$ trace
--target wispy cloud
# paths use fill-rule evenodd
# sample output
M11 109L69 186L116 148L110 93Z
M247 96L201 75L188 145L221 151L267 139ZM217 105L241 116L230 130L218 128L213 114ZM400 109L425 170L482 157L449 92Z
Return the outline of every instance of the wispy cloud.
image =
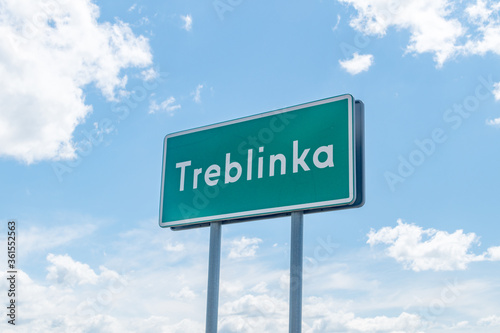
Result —
M339 62L342 68L344 68L349 74L355 75L360 73L369 69L373 63L373 55L369 54L363 55L359 55L356 51L351 59L345 60L340 60Z
M70 243L78 239L91 235L98 228L92 224L78 224L76 225L59 226L50 228L42 228L34 226L23 232L23 246L19 248L22 255L27 255L34 252L50 250Z
M336 31L337 30L341 20L341 16L339 15L337 15L337 21L335 25L332 29L332 31Z
M170 116L173 116L174 112L175 111L181 108L181 104L175 104L176 100L173 96L171 96L159 104L153 98L150 102L149 109L149 114L151 114L155 113L159 111L163 111L167 112Z
M200 102L201 104L201 90L202 90L204 86L203 84L199 84L194 92L191 93L191 94L193 97L193 101L199 104Z
M482 326L493 327L500 327L500 316L496 315L492 315L487 317L482 318L478 321L478 325Z
M183 20L184 24L182 28L186 30L187 31L191 31L192 29L193 20L191 15L187 14L189 15L182 16L184 15L181 15L181 19Z
M495 127L500 127L500 118L494 118L496 119L491 119L486 121L487 125Z

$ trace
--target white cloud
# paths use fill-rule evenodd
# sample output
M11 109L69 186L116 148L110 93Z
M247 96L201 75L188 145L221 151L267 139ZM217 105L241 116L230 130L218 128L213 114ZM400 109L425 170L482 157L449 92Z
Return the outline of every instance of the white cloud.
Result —
M500 100L500 82L494 84L494 89L493 93L494 93L495 100Z
M246 294L233 300L228 301L221 305L220 310L221 319L220 322L220 330L224 332L284 332L287 326L288 320L288 303L286 299L275 297L268 295L254 295Z
M192 29L192 22L193 24L192 16L188 14L188 15L185 16L181 15L181 18L184 22L183 29L185 29L187 31L191 31Z
M72 158L76 157L73 135L76 126L83 122L93 108L85 103L84 87L94 83L108 100L114 100L116 89L124 89L128 78L120 72L127 67L144 67L153 63L148 40L142 36L135 36L128 24L118 21L113 24L106 22L99 22L99 7L88 0L49 2L30 0L7 0L2 2L2 10L0 16L0 54L3 66L0 66L0 134L0 156L10 157L29 163L43 160Z
M156 100L152 99L150 102L149 109L149 113L152 114L158 111L165 111L171 116L173 116L175 110L177 110L181 108L181 104L175 104L176 100L172 95L171 97L170 97L159 104L157 104Z
M97 274L86 264L78 262L67 256L49 254L46 258L49 262L47 280L41 283L33 280L23 271L19 269L16 280L18 288L23 291L16 295L16 300L22 307L24 312L22 322L16 322L16 332L66 332L70 331L81 332L97 331L120 332L130 332L129 327L121 324L122 320L109 314L109 309L119 304L120 296L125 290L127 283L122 276L101 266L101 273ZM0 332L11 332L3 320L0 324ZM3 280L0 286L4 290Z
M252 292L260 294L266 293L270 292L269 291L267 287L267 283L262 281L262 282L259 283L252 288L251 289Z
M168 242L164 247L166 251L171 252L181 252L185 250L185 247L183 243L176 243L174 244L170 242Z
M64 284L70 286L89 284L96 284L99 276L86 264L75 261L68 255L60 255L48 254L47 259L52 265L47 268L48 272L47 276L47 280L51 281L58 284Z
M353 54L353 58L348 60L339 60L340 65L350 74L355 75L368 70L373 63L373 55L369 54L363 55L359 55L357 52Z
M127 283L124 278L120 274L101 265L99 268L101 272L98 274L87 264L76 261L68 255L56 255L49 253L46 259L51 265L47 267L48 274L47 274L46 279L55 285L59 285L64 288L90 284L90 285L103 284L119 281L121 284L126 285Z
M303 301L303 331L308 333L331 332L342 332L357 333L362 332L397 333L401 332L410 333L421 332L424 321L419 315L403 312L397 317L380 316L370 317L359 317L355 313L332 309L332 304L321 297L310 297ZM266 295L254 295L246 294L235 300L222 303L220 310L220 330L226 332L287 332L288 322L288 299Z
M469 326L469 322L467 321L462 321L458 322L456 325L455 324L453 328L467 328Z
M492 52L500 56L500 6L494 2L486 2L481 0L477 0L475 4L470 5L466 8L466 12L473 26L471 26L472 34L468 39L464 47L464 53L469 54L477 54L482 55L488 52Z
M357 332L407 332L405 333L414 332L419 332L422 325L422 319L417 315L404 312L397 317L378 316L373 318L354 318L346 323L346 327Z
M159 75L157 71L153 68L149 68L149 69L142 71L141 72L142 79L145 81L151 81L157 78L158 78Z
M500 5L497 1L481 0L467 0L459 3L449 0L411 0L405 1L383 0L337 0L342 3L353 6L357 12L357 16L351 19L350 24L353 28L368 35L384 36L391 27L401 30L409 30L410 36L406 49L406 53L418 54L427 53L432 54L437 67L442 67L446 61L461 55L483 55L489 52L500 55ZM353 75L368 69L371 64L365 58L365 65L360 67L361 64L353 65L354 58L349 61L344 61L340 63L347 71ZM496 100L500 100L500 82L495 85L494 95ZM350 65L350 69L343 66Z
M33 280L21 270L17 280L21 289L18 300L22 306L22 320L16 328L16 332L138 332L202 332L204 328L206 297L206 260L208 253L207 230L199 229L186 233L158 232L156 224L150 219L139 228L121 232L119 241L109 245L107 257L100 257L107 262L94 270L89 263L73 259L70 255L52 254L47 256L47 277L39 281ZM310 280L304 280L309 294L321 295L303 298L303 329L304 333L337 332L357 333L364 332L393 333L400 332L411 333L424 331L434 301L446 299L446 313L459 313L460 317L455 327L461 327L460 321L468 320L470 331L497 333L496 316L484 310L495 308L497 287L494 272L478 281L461 276L462 283L453 284L452 288L460 289L458 293L450 293L446 284L427 279L398 282L399 276L378 275L391 282L381 286L355 288L357 293L332 292L331 284L322 286L337 268L331 267L323 271L317 266ZM270 261L260 260L249 266L245 261L234 261L222 267L219 327L221 332L288 332L288 288L281 289L279 280L288 281L287 269L277 270L275 259L282 258L281 253ZM172 255L165 255L164 244L185 244L186 255L179 261L170 261ZM431 316L434 327L449 327L449 316ZM418 295L419 300L417 305L405 310L399 310ZM6 290L5 272L0 272L0 290ZM0 321L0 331L10 332L6 321ZM371 261L367 256L357 255L358 260ZM484 294L489 296L491 302L485 302ZM366 276L356 283L365 284ZM335 260L348 261L340 255ZM311 285L318 286L312 293ZM370 277L379 272L370 271ZM396 301L392 300L395 294L399 295ZM358 266L360 275L364 269Z
M448 0L413 0L397 2L390 0L339 0L340 2L351 5L357 10L358 14L349 24L357 30L372 35L384 36L388 28L393 26L399 29L408 29L411 35L407 51L417 53L434 52L434 58L439 67L457 52L456 45L457 39L465 33L465 29L457 19L449 17L454 5Z
M221 295L225 295L234 296L239 294L244 290L244 286L242 282L238 280L234 281L230 281L226 280L225 281L221 281L220 286L220 293Z
M361 317L352 312L346 312L334 309L335 305L321 297L310 297L304 300L303 309L303 331L308 333L331 332L381 332L394 333L398 332L413 333L421 332L424 321L419 315L403 312L397 317L380 316L370 317ZM288 298L266 295L256 295L246 294L234 300L223 303L220 308L220 330L226 332L286 332L288 324Z
M254 257L259 246L262 240L258 238L247 238L243 236L241 239L231 241L231 248L228 257L232 259L239 258Z
M500 261L500 246L495 246L497 247L492 247L488 248L486 257L490 259L488 260L495 261Z
M337 30L341 20L341 16L339 15L337 15L337 21L335 25L332 29L332 31L336 31Z
M191 93L191 94L193 97L193 101L197 103L201 103L201 91L203 88L204 87L203 84L199 84L194 92Z
M44 281L34 281L20 269L17 278L17 283L22 292L18 295L17 300L23 309L22 321L16 325L16 332L24 333L35 332L120 332L128 333L165 332L181 333L188 332L201 332L204 328L204 312L206 303L203 292L206 287L206 267L201 257L206 258L205 254L198 246L199 242L191 244L191 258L198 255L194 263L175 267L164 264L165 252L161 251L162 241L165 237L165 233L158 233L156 224L155 232L144 234L150 237L139 239L135 230L130 233L136 235L117 245L119 249L124 249L113 259L108 257L118 270L111 270L103 265L99 266L99 271L93 269L86 263L75 260L68 255L48 254L47 259L47 275ZM127 263L139 260L144 266L136 271L120 263L121 259ZM0 272L0 289L6 290L7 281L4 272ZM11 332L6 321L0 321L0 332ZM152 261L149 257L149 252L157 254ZM184 238L192 240L193 232ZM161 271L153 264L160 262ZM148 267L148 274L144 273L144 267ZM181 234L177 234L176 238L183 238ZM138 309L133 305L142 304Z
M483 326L496 327L500 326L500 316L495 315L491 315L493 316L490 316L482 318L478 321L478 325Z
M380 243L387 244L386 254L404 265L405 269L411 269L415 271L420 271L431 270L438 271L465 270L470 262L483 261L495 261L500 260L499 249L498 247L489 248L486 252L480 255L476 255L469 252L472 246L479 243L479 237L474 233L465 234L462 230L458 230L451 234L445 231L441 231L434 229L424 229L416 225L403 223L402 220L397 220L397 227L384 227L377 231L371 230L368 235L368 239L367 243L373 246Z
M484 0L466 1L461 5L449 0L414 0L404 1L382 0L339 0L339 2L353 6L357 12L357 16L350 20L350 25L357 30L369 35L384 36L390 27L407 30L411 33L406 51L414 54L427 53L432 53L437 66L441 67L446 61L458 55L483 54L490 52L500 55L500 7L497 2Z
M196 298L196 295L189 287L185 286L180 291L175 293L173 292L170 293L170 296L176 298L176 299L187 300L192 300Z
M491 119L486 121L487 125L493 126L496 127L500 127L500 118L494 118L496 119Z
M487 20L490 16L492 14L492 10L487 7L487 3L485 1L479 0L475 4L468 6L465 10L466 13L472 21L477 22L483 22Z

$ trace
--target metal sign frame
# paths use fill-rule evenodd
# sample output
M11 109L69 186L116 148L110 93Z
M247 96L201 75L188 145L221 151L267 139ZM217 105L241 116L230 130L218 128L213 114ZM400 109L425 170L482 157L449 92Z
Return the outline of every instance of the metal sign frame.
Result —
M231 223L283 216L288 216L294 211L300 211L307 213L348 208L360 207L364 204L363 177L363 158L361 141L364 134L363 117L361 109L363 108L362 102L356 101L350 94L334 97L286 108L220 123L170 134L165 137L160 200L160 215L159 226L164 227L170 227L174 230L181 230L209 226L211 221L216 221L224 223ZM169 140L194 133L225 127L267 117L271 117L324 104L333 103L347 99L348 105L348 126L349 176L349 195L344 198L332 200L284 206L278 206L269 208L235 212L227 214L221 214L183 219L175 221L163 221L165 184L168 180L165 174Z

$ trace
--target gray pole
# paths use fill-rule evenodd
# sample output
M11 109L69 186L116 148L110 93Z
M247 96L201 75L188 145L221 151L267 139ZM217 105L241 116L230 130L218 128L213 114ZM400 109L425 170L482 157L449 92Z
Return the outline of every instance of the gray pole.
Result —
M206 333L217 333L218 315L219 288L220 272L221 237L221 222L210 222L210 237L209 260L208 277L207 300L206 325Z
M297 212L292 212L291 219L291 232L290 265L290 292L289 315L289 333L301 333L302 315L302 282L303 260L303 214L302 210Z

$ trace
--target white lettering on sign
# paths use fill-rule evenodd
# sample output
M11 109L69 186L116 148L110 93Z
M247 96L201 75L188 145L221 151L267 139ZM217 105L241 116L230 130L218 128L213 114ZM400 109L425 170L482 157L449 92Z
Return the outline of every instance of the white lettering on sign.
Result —
M300 156L299 158L298 155L298 141L294 141L293 144L293 173L297 173L298 171L298 166L300 165L303 169L304 171L308 171L310 170L306 163L305 162L305 158L307 155L310 149L309 148L304 150Z
M319 147L314 151L312 160L315 167L321 169L329 167L334 167L333 154L333 145L328 145ZM307 163L306 158L309 154L310 148L306 148L301 151L299 156L299 141L293 141L292 152L292 170L294 174L300 171L299 166L304 171L310 171L310 167ZM225 161L224 180L224 184L233 183L237 182L241 177L243 173L242 165L236 161L231 161L231 153L227 153ZM286 156L282 154L269 155L269 177L274 177L276 173L277 167L280 175L286 175L287 169ZM221 166L214 164L208 167L205 171L203 177L204 182L209 186L213 186L217 185L221 176ZM176 168L180 168L180 183L179 190L184 191L187 168L192 165L192 161L176 162ZM252 180L253 155L253 149L248 149L247 154L247 168L246 172L248 181ZM195 168L193 171L193 189L198 189L199 177L203 172L203 168ZM263 178L264 172L263 168L264 160L264 156L259 156L257 164L257 178ZM259 147L259 153L264 153L264 147Z
M237 181L240 177L242 172L242 168L240 164L237 162L230 162L230 153L227 153L226 156L225 177L225 183L233 183ZM231 176L231 169L236 169L236 174L235 176Z
M191 166L191 161L187 161L185 162L177 163L176 166L176 168L181 168L180 183L180 191L183 191L184 189L185 170L186 166Z

